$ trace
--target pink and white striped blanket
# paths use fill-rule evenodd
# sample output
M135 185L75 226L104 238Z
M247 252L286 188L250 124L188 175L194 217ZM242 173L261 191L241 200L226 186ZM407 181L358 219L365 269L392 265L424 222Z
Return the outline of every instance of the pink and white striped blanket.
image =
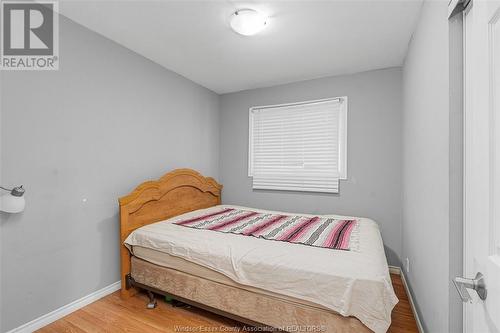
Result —
M358 221L356 220L342 220L324 217L312 217L263 213L248 210L244 210L232 208L227 208L216 212L174 222L175 224L186 227L252 236L272 240L282 241L332 249L345 250L350 250L350 240L352 232Z

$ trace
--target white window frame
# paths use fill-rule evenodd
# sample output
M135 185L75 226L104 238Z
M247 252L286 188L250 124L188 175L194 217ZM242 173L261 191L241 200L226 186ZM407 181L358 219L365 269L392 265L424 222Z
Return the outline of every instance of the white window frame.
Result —
M302 105L306 104L330 101L335 101L337 100L342 102L339 118L339 179L343 180L347 180L347 123L348 101L348 96L341 96L343 97L338 97L290 103L251 107L249 110L249 133L248 156L248 176L253 178L253 119L256 110L264 110L267 108L271 108Z

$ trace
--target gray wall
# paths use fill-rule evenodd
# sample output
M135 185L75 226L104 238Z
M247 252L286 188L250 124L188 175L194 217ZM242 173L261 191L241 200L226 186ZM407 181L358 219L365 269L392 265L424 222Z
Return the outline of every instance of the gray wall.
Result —
M454 22L450 30L447 15L447 3L440 1L430 1L423 4L419 21L408 51L403 70L404 101L403 132L403 258L410 258L410 271L406 276L413 294L424 327L427 332L461 332L460 303L451 286L450 277L461 269L461 170L462 156L460 151L462 146L461 117L461 59L458 53L450 59L450 47L460 54L459 29L460 22Z
M119 227L117 198L132 190L138 183L174 168L188 166L218 178L219 114L219 96L68 20L60 17L60 70L44 72L3 72L1 82L1 145L2 183L8 185L24 184L27 190L26 197L27 205L24 214L2 215L1 257L1 303L2 331L9 330L70 302L119 280Z
M220 170L221 180L224 186L223 199L224 203L295 212L316 213L334 213L369 217L377 221L381 227L389 263L399 265L399 257L401 250L401 122L402 108L402 74L399 68L388 69L343 76L325 78L222 95L221 100ZM317 99L346 95L349 99L348 120L348 180L340 183L340 194L335 195L277 191L252 191L251 178L247 177L248 149L248 109L253 106L275 104Z

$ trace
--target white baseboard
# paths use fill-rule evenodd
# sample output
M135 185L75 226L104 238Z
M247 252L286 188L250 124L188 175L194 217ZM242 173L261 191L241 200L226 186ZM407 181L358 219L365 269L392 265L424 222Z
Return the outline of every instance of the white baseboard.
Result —
M406 280L405 275L401 268L396 266L389 266L389 272L392 274L396 274L401 276L401 279L409 300L412 311L416 321L417 327L420 333L424 333L423 327L417 312L413 297L411 293Z
M33 320L6 333L30 333L39 329L73 312L110 294L120 289L121 285L120 280L110 285L63 306L51 312Z
M389 272L392 274L401 275L401 268L396 266L392 266L391 265L387 266L389 267Z

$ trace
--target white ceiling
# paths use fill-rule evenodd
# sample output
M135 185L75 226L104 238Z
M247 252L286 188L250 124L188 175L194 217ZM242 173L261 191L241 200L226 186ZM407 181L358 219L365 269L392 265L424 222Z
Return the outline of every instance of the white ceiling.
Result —
M70 1L60 2L60 13L169 69L178 73L218 93L225 93L321 77L365 71L402 65L410 38L422 5L420 0L406 0L291 1L185 1ZM270 16L269 26L257 35L246 37L237 34L230 29L228 19L236 9L250 8L262 11Z

